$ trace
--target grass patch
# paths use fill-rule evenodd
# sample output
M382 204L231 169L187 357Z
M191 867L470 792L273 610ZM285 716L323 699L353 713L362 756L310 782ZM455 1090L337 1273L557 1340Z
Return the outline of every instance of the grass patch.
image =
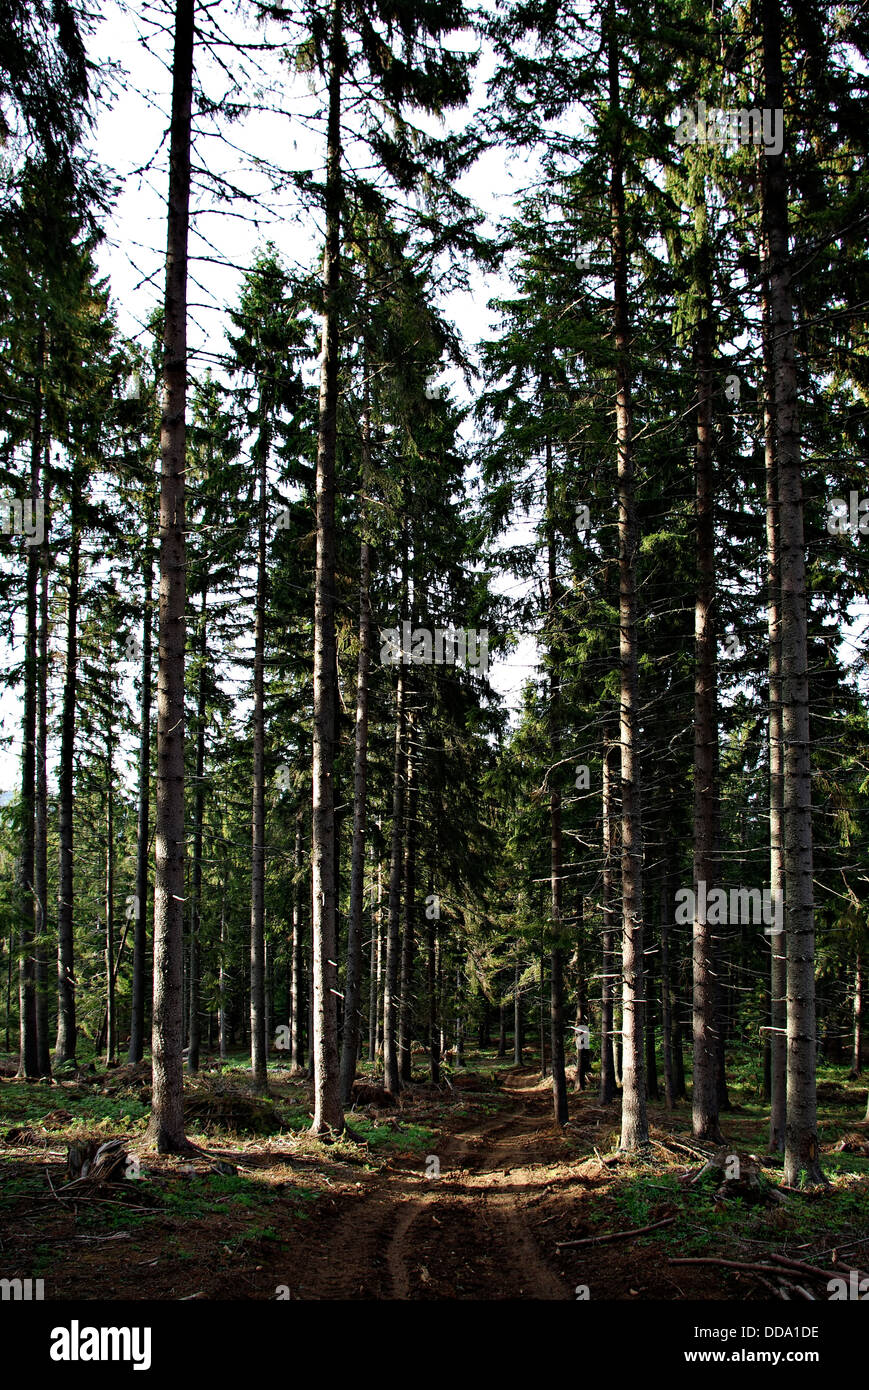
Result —
M437 1139L437 1130L411 1122L393 1121L378 1121L361 1112L348 1113L348 1122L355 1135L366 1144L370 1150L379 1153L397 1153L426 1154L432 1152ZM341 1141L332 1147L333 1151L340 1152L341 1145L346 1142L353 1144L354 1153L358 1153L358 1146L351 1141Z

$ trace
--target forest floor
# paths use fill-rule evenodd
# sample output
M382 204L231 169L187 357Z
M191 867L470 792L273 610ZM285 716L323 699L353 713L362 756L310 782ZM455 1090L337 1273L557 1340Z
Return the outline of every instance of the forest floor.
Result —
M570 1123L563 1132L553 1124L550 1084L532 1067L517 1068L481 1052L437 1089L419 1081L402 1093L400 1108L359 1107L347 1116L354 1134L328 1146L310 1137L311 1084L282 1070L270 1071L270 1097L255 1097L240 1065L185 1080L190 1138L207 1153L161 1157L143 1146L150 1082L147 1066L83 1072L52 1085L15 1081L12 1059L0 1059L0 1278L43 1278L46 1299L632 1299L774 1299L782 1286L767 1274L670 1261L688 1256L765 1264L774 1254L829 1268L834 1255L865 1270L869 1256L869 1130L860 1124L866 1105L865 1084L843 1080L843 1070L824 1069L819 1092L821 1138L831 1188L819 1195L790 1192L772 1204L717 1199L709 1181L691 1182L703 1162L690 1137L690 1111L684 1103L670 1116L659 1103L649 1106L654 1145L642 1156L616 1155L620 1106L600 1107L595 1087L570 1095ZM734 1152L758 1154L764 1180L780 1185L781 1169L763 1155L766 1120L754 1077L730 1087L735 1108L722 1118L725 1136ZM120 1138L130 1158L120 1182L67 1184L67 1147L71 1142ZM598 1240L659 1222L666 1223L645 1235Z

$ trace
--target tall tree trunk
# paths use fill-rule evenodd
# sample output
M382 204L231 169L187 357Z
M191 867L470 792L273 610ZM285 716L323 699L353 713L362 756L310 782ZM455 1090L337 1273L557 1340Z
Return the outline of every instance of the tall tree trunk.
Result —
M854 983L853 1026L853 1047L851 1077L855 1079L861 1075L862 1067L863 984L862 963L862 955L858 947L856 957Z
M674 1024L673 1043L674 1087L675 1095L678 1100L687 1100L687 1093L684 1062L684 1045L687 1028L681 1019L677 1019ZM681 1000L678 995L675 1001L677 1008Z
M12 986L13 964L15 953L16 934L14 924L10 924L8 944L6 981L5 1046L8 1053L11 1049L11 1032L10 1027L12 1015Z
M506 1041L507 1031L506 1006L503 1000L499 1006L499 1037L497 1055L499 1059L506 1057Z
M694 865L695 907L693 926L693 1062L692 1109L694 1137L716 1142L721 1141L716 1068L718 1036L713 931L706 919L707 894L718 884L718 726L716 652L716 574L714 544L714 478L712 400L712 332L705 195L702 188L695 212L699 242L696 254L695 284L699 303L699 319L696 332L697 408L695 465L696 485L696 542L697 588L695 610L694 729Z
M254 633L254 679L252 727L253 739L251 895L250 942L250 1006L251 1068L253 1087L262 1093L268 1088L265 1004L265 745L264 673L267 571L268 464L270 403L265 388L261 386L259 404L259 434L257 442L258 470L258 488L257 570Z
M70 540L67 609L67 632L61 716L61 741L58 774L58 1017L55 1060L57 1065L75 1061L77 1038L74 961L74 846L73 809L75 731L78 661L78 619L80 575L82 464L74 457L70 488Z
M338 386L338 294L340 283L340 223L342 202L340 132L342 62L343 58L342 0L332 0L329 63L329 92L326 187L326 237L323 272L323 322L316 483L316 514L317 532L314 635L314 727L313 752L312 883L313 1057L315 1092L313 1134L341 1133L344 1123L340 1092L337 1026L337 905L335 891L335 842L334 781L337 656L335 621L335 466Z
M545 991L544 968L544 952L541 944L538 966L539 978L538 1013L540 1060L540 1076L545 1079L547 1073L545 1041L546 1036L545 1019Z
M164 336L164 390L161 431L160 564L153 1016L152 1034L153 1086L149 1138L160 1152L182 1151L189 1146L184 1134L182 1042L183 1026L183 920L185 881L184 779L184 699L186 559L185 508L187 345L187 270L190 182L190 150L195 0L176 0L171 124Z
M715 1015L717 1023L716 1054L716 1064L715 1068L717 1101L719 1113L723 1113L732 1109L727 1087L726 1072L727 1040L730 1008L732 1004L732 982L733 965L729 960L725 967L728 981L726 985L720 971L715 983ZM725 989L731 989L729 998L725 996Z
M26 581L24 683L21 774L21 831L18 886L20 920L18 949L19 985L19 1077L36 1077L39 1073L34 964L36 912L34 897L35 858L36 748L38 658L37 615L40 562L36 547L30 546L27 551ZM45 329L40 327L37 345L38 374L34 376L33 412L31 430L31 492L33 515L37 514L39 494L43 420L43 376L45 352Z
M105 960L107 984L107 1002L99 1029L95 1037L94 1050L97 1054L106 1046L108 1034L109 1019L108 996L110 989L114 989L116 998L116 987L119 974L120 964L126 944L129 931L129 919L127 919L121 940L116 950L114 950L114 930L112 934L112 947L114 953L110 976L108 966L106 962L110 954L109 949L105 950ZM116 875L113 870L112 877L112 884L116 879ZM115 919L114 909L112 913L112 923ZM115 1003L115 1013L117 1016L117 1008ZM117 856L113 857L115 864ZM112 890L112 900L115 892Z
M824 1183L817 1130L813 867L805 551L797 385L794 358L794 323L788 228L788 194L784 154L767 153L764 197L766 243L768 247L776 450L778 470L781 607L782 732L784 747L783 823L787 960L787 1114L784 1172L786 1184L797 1185L803 1172L810 1186ZM783 109L780 0L762 0L765 107L774 111Z
M583 925L583 894L579 891L576 932L577 942L573 959L576 982L576 1059L574 1091L585 1091L587 1079L591 1071L590 1032L590 1016L588 996L588 981L584 954ZM587 1036L579 1032L581 1028L589 1030Z
M274 952L267 935L264 942L264 1027L266 1060L271 1048L271 1041L273 1034L274 973Z
M362 938L367 802L368 691L371 649L370 568L370 550L367 532L367 495L370 473L370 443L371 425L369 372L367 354L363 366L364 383L361 451L362 535L360 546L359 613L359 640L354 763L353 829L345 991L345 1017L340 1076L341 1093L344 1104L349 1105L355 1074L360 1028Z
M305 1073L309 1081L314 1079L314 1051L313 1047L314 1027L314 990L313 967L313 949L312 944L309 940L306 947L305 955L307 988L307 1023L306 1027L307 1047L307 1065Z
M764 259L762 322L764 371L764 394L763 417L766 495L766 551L769 713L768 720L770 816L769 823L770 891L772 902L782 900L784 888L783 832L783 763L781 659L781 601L779 549L778 495L776 469L775 419L772 343L770 333L770 308L768 272L769 252L765 246ZM768 1035L770 1120L769 1125L769 1153L785 1152L787 1046L786 1042L787 938L783 931L770 935L770 1030Z
M673 1111L676 1097L674 1079L672 1005L672 988L670 964L670 919L671 905L674 901L674 885L666 871L661 880L660 905L661 970L662 1052L666 1105L668 1110Z
M519 946L517 941L516 946L516 956L514 965L514 1066L522 1066L522 1019L520 989Z
M565 1069L564 1018L564 977L563 954L560 948L551 952L550 963L550 1064L552 1076L554 1116L557 1124L567 1124L568 1113Z
M295 833L292 919L291 980L291 1073L298 1074L304 1070L305 1059L303 1014L304 1008L303 969L303 928L301 915L302 887L300 881L302 858L302 839L303 811L301 806L297 812Z
M221 886L220 947L220 953L218 975L218 996L219 1000L218 1019L219 1053L221 1063L225 1062L227 1057L227 987L226 964L227 943L226 920L226 885L222 880Z
M484 993L480 1002L481 1013L478 1028L478 1048L481 1050L490 1046L490 1003L487 996Z
M398 668L396 699L392 824L386 953L386 965L384 976L384 1086L395 1095L401 1089L397 1040L398 1003L397 996L400 947L400 916L405 789L405 758L406 682L405 667L403 659ZM406 585L406 552L402 586Z
M200 933L202 886L203 821L205 795L204 780L206 703L207 619L207 582L203 580L201 591L200 619L199 623L196 742L193 849L188 984L188 1050L187 1069L192 1073L198 1072L200 1061Z
M560 775L561 719L561 694L559 674L562 658L557 632L559 594L557 576L555 497L551 438L547 437L545 444L545 470L548 610L546 626L550 673L548 722L550 770L550 906L552 939L550 978L550 1038L554 1122L563 1127L569 1118L565 1069L563 982L563 961L560 937L562 928L562 808L561 791L557 780ZM543 393L548 394L548 378L543 379Z
M376 1053L378 1057L383 1055L384 1041L384 987L385 963L382 903L383 897L383 868L382 861L378 852L376 875L376 919L377 953L376 970L377 974L376 1043ZM378 830L383 828L378 820Z
M583 1047L582 1027L586 1024L586 1012L578 995L577 996L575 1014L575 1058L573 1091L578 1093L584 1090L586 1073L584 1067L584 1058L587 1050Z
M610 200L614 293L614 336L616 359L616 425L618 460L619 551L620 699L622 826L622 1120L620 1149L637 1150L648 1143L643 1032L643 857L639 763L639 712L636 573L639 546L637 507L635 493L630 369L629 365L628 266L623 166L623 134L620 98L618 39L615 24L615 0L611 0L607 41L610 119L613 131Z
M645 973L645 992L646 998L645 1021L645 1036L647 1096L655 1101L661 1098L658 1084L655 1024L655 985L654 956L650 936L647 936L648 946L647 966Z
M603 909L601 1036L600 1105L609 1105L616 1097L616 1082L613 1037L614 1028L615 920L615 840L616 826L614 776L612 761L617 752L617 746L605 738L603 749L602 811L603 857Z
M413 979L414 969L416 890L416 848L415 829L418 793L413 754L413 711L408 714L406 813L404 872L404 926L401 955L401 975L398 1026L399 1073L402 1082L411 1082L411 1040L413 1025Z
M187 940L190 933L186 933L182 940L182 999L181 1003L182 1013L182 1057L186 1057L188 1048L189 1014L189 970L184 967L184 957L189 948ZM185 861L185 885L184 904L188 903L190 899L190 878L189 861Z
M46 465L43 471L44 522L40 561L38 633L38 656L34 841L34 904L35 908L34 975L36 1007L37 1061L39 1074L46 1077L51 1075L48 1009L47 969L48 922L47 913L48 889L48 860L47 855L48 817L47 754L49 595L50 552L49 548L50 482ZM49 444L44 440L44 464L48 464Z
M143 594L141 722L139 745L137 851L134 915L133 973L131 999L131 1022L128 1061L133 1064L142 1060L144 1049L147 954L147 932L149 899L151 748L153 569L153 529L149 518L147 529L143 567Z
M427 917L427 967L430 1078L433 1085L439 1084L441 1060L440 1052L439 1003L437 962L438 948L438 920L433 911ZM433 892L433 881L429 881L429 898Z
M761 1086L763 1099L770 1103L772 1096L770 1028L766 1028L763 1034L763 1050L762 1081ZM771 990L768 981L763 990L762 1015L772 1020Z
M105 1032L106 1046L106 1065L112 1064L117 1058L114 927L114 909L115 859L114 833L113 772L114 742L112 725L113 709L110 702L107 712L106 737L106 822L105 901L105 960L106 994ZM109 695L111 700L113 670L109 663Z
M379 998L378 993L379 957L379 858L375 867L375 848L372 843L371 850L372 867L371 872L372 883L371 888L369 978L368 1035L368 1060L373 1064L377 1051L379 1028ZM375 879L378 884L378 894L375 898Z

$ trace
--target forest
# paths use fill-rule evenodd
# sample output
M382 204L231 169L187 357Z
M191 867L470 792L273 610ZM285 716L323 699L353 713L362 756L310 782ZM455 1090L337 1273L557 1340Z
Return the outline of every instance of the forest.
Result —
M210 0L5 0L0 12L0 1284L2 1300L756 1301L811 1321L819 1304L869 1299L869 1063L864 1028L869 966L869 472L869 11L856 0Z

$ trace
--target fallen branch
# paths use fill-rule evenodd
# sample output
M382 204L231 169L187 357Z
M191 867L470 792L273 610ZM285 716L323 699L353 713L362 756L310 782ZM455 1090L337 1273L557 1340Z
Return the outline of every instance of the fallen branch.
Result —
M642 1234L673 1223L677 1218L672 1216L643 1227L620 1232L608 1233L603 1235L556 1243L556 1248L572 1247L586 1244L610 1242Z
M764 1276L756 1273L755 1278L760 1284L767 1288L773 1298L781 1300L781 1290L774 1285Z
M706 1163L713 1155L707 1152L679 1142L674 1140L667 1141L663 1141L652 1139L652 1144L665 1150L672 1152L684 1152L694 1157L703 1159Z
M837 1250L833 1252L831 1257L834 1263L836 1263L836 1255L838 1251L850 1249L853 1245L869 1244L869 1236L862 1238L855 1238L837 1246Z
M681 1257L669 1259L668 1263L675 1265L711 1265L734 1269L741 1272L757 1274L771 1275L779 1279L784 1279L783 1269L770 1265L742 1262L716 1257Z
M825 1270L819 1267L800 1261L776 1254L772 1254L768 1257L777 1264L794 1272L812 1275L819 1278L826 1283L835 1275L839 1275L843 1271L849 1274L853 1272L860 1277L864 1277L861 1270L856 1270L838 1261L833 1270Z
M826 1281L831 1277L830 1272L804 1262L774 1253L768 1257L775 1263L794 1272L813 1275Z
M606 1158L602 1157L597 1148L595 1147L593 1151L602 1167L606 1168L607 1167L618 1164L619 1160L618 1155L613 1155Z
M124 1231L105 1236L77 1235L71 1238L76 1241L93 1242L98 1242L124 1240L130 1238L130 1233Z

